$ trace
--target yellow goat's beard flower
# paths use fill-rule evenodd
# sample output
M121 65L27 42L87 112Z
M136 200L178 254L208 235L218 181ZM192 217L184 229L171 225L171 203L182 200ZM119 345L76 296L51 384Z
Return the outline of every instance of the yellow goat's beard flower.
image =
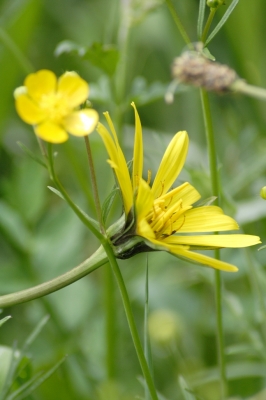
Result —
M142 131L140 119L134 103L132 103L135 113L135 138L132 171L131 177L111 119L108 113L104 113L108 123L111 133L99 122L97 130L103 140L110 158L108 161L115 173L122 197L124 208L124 214L121 220L108 230L117 258L127 258L142 251L163 250L168 251L174 255L183 258L214 268L227 271L237 271L237 267L228 263L215 259L194 251L227 247L234 248L246 247L260 243L259 237L251 235L239 234L228 234L218 235L205 233L235 230L239 228L236 221L223 213L221 208L211 205L193 207L194 203L199 200L200 195L196 189L187 182L171 190L171 188L183 167L187 154L189 141L187 132L183 131L177 133L169 144L163 157L153 183L147 182L142 178L143 162L143 150Z
M89 93L89 84L84 80L75 72L65 72L58 80L52 71L46 70L41 70L27 76L24 82L24 86L17 88L14 93L17 111L22 120L27 123L34 126L36 135L47 142L56 143L61 143L66 141L69 133L75 136L86 136L94 130L98 122L98 113L92 109L78 109L78 107L87 100Z

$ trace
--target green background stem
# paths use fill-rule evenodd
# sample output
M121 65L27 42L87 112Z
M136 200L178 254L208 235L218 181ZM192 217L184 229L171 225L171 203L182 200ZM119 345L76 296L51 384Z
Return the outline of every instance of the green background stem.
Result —
M216 204L219 205L219 176L217 166L217 161L214 134L211 115L209 99L205 89L200 89L202 108L204 120L204 124L206 135L209 163L211 183L212 193L213 196L217 197ZM214 271L215 277L215 289L216 311L217 340L220 377L220 395L222 400L226 397L227 389L226 366L225 362L223 329L222 308L222 283L220 271L216 270ZM215 258L220 260L220 255L219 250L215 250Z
M181 21L173 4L171 0L165 0L169 10L176 25L178 29L186 44L193 50L193 46L191 43L191 41Z
M210 11L208 18L206 22L201 39L202 42L204 43L207 37L208 32L210 28L212 22L217 9L218 8L211 8Z

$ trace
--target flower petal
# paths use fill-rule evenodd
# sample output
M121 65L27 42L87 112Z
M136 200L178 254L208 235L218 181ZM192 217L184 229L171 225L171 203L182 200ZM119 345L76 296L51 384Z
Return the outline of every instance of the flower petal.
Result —
M34 125L41 122L42 121L47 117L47 113L45 112L34 102L25 94L17 94L16 96L15 103L16 109L18 114L23 121L29 124Z
M97 130L101 137L104 143L110 158L110 163L115 172L122 195L124 205L125 213L127 216L133 204L133 194L131 181L126 161L122 151L118 143L115 142L106 128L100 123L98 123Z
M154 198L153 194L149 185L141 178L139 182L139 184L137 196L135 203L135 209L137 220L140 219L145 218L148 213L149 213L153 206Z
M188 136L186 131L179 131L174 137L171 141L167 148L163 157L154 181L152 187L155 198L160 196L167 192L174 182L178 176L185 162L187 154L189 141Z
M224 215L222 209L216 206L201 206L203 207L193 208L189 210L185 213L185 217L184 222L181 227L178 228L178 232L210 232L231 230L235 230L239 229L238 225L234 219L228 216Z
M139 180L142 178L143 162L143 148L142 131L141 122L134 102L130 103L134 109L135 115L135 139L134 144L133 165L132 175L133 193L134 193L139 184Z
M50 121L48 121L43 123L36 126L35 128L35 132L37 136L46 141L52 143L61 143L65 142L68 138L67 132L60 126Z
M72 135L79 136L85 136L92 132L95 128L98 122L99 118L97 111L96 111L92 109L85 109L83 110L77 111L70 114L64 119L64 126L67 132L71 133Z
M24 83L27 89L29 95L32 99L38 103L43 95L52 94L50 93L55 93L56 89L57 78L53 72L48 70L40 70L40 71L28 75L25 80Z
M239 234L229 234L227 235L209 235L187 236L170 236L164 239L163 242L174 245L175 244L179 245L186 244L184 245L194 246L215 247L220 248L224 247L231 248L240 248L255 245L261 243L260 238L256 236L251 235Z
M58 94L65 98L70 108L74 108L85 102L88 97L89 93L89 87L88 83L84 80L77 74L74 72L67 72L61 76L58 81Z

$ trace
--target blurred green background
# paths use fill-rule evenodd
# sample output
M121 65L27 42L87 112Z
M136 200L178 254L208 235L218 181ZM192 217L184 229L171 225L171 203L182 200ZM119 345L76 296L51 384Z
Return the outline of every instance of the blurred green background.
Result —
M185 167L178 181L188 180L199 190L203 199L211 196L206 143L198 89L179 86L173 104L165 104L164 95L171 81L171 66L173 59L183 51L184 43L164 2L151 12L143 13L143 9L156 1L74 0L1 0L0 5L0 147L0 293L5 294L26 288L53 278L77 265L97 249L98 243L62 200L46 188L51 184L46 171L26 155L16 143L22 142L38 155L39 151L32 129L20 120L14 109L13 90L22 84L27 73L8 45L10 38L35 70L47 68L60 75L67 70L75 70L90 83L92 106L100 112L108 110L117 116L117 109L123 110L117 119L128 160L132 157L134 114L129 102L135 101L143 124L145 148L145 169L151 168L154 174L166 146L177 130L187 130L190 138L190 149ZM49 313L50 319L27 352L30 359L28 376L49 369L67 353L67 359L46 382L25 398L29 400L130 400L143 395L142 378L119 295L115 287L115 301L113 346L115 361L112 376L106 372L106 286L107 266L65 289L44 298L4 310L2 316L13 315L0 329L0 345L11 347L16 341L18 349L41 319ZM150 253L149 258L150 309L151 317L150 329L156 387L166 399L218 399L214 285L214 275L212 270L183 262L165 253ZM218 154L223 209L237 220L243 232L260 236L264 245L266 240L266 202L259 197L260 188L266 184L266 152L265 103L238 95L210 95ZM265 251L256 249L222 250L222 258L240 267L237 274L223 273L225 341L229 383L229 398L265 400L266 368L265 294L266 290ZM250 84L266 87L265 0L240 0L232 15L208 48L219 62L229 65ZM95 216L91 193L85 148L83 140L70 138L68 142L57 147L56 169L60 178L76 202L90 215ZM130 16L137 20L129 33L124 79L122 74L110 80L104 72L89 61L70 53L55 56L55 50L60 42L67 40L89 47L94 43L112 44L123 51L123 43L118 42L126 27L128 14L121 14L121 8L131 5ZM143 334L146 255L139 255L129 260L120 262L140 334ZM91 140L102 202L113 186L111 171L106 162L106 151L95 132ZM192 41L197 41L196 29L199 0L173 1ZM194 397L182 389L182 376L199 397ZM160 331L168 322L172 328L168 337L160 337ZM216 13L214 24L219 21L230 1ZM5 364L0 352L0 385ZM114 98L111 85L116 85L118 96ZM121 209L117 204L117 216Z

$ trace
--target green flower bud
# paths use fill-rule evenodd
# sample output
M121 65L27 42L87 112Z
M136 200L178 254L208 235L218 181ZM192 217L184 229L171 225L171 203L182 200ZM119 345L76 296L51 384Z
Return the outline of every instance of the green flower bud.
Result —
M220 6L225 4L224 0L207 0L206 4L207 4L208 7L213 8L218 8Z
M260 195L262 199L266 200L266 186L264 186L260 191Z

